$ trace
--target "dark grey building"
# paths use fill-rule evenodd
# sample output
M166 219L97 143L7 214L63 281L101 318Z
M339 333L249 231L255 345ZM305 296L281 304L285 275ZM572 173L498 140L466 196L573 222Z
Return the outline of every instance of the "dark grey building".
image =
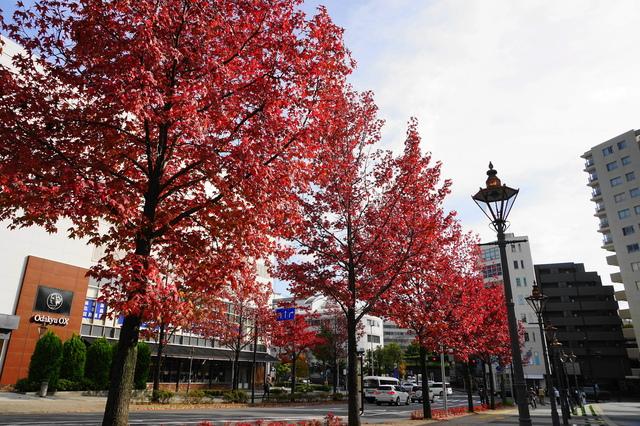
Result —
M618 314L618 305L615 299L613 286L603 286L599 275L595 272L586 272L583 264L569 263L535 265L537 280L545 295L549 297L544 316L546 324L550 323L557 328L556 338L563 344L562 348L566 353L574 352L577 357L574 371L580 385L598 384L605 389L617 391L630 371L625 345L625 339L622 332L622 322ZM569 363L566 368L573 383L573 366Z

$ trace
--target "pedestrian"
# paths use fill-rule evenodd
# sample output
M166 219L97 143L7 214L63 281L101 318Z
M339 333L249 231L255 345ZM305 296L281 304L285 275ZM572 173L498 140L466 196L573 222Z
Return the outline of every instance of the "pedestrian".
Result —
M543 387L538 387L537 391L538 395L538 398L541 405L546 405L545 402L545 391Z
M479 386L478 389L478 391L480 399L481 404L486 404L486 394L485 394L483 386Z
M537 395L532 386L529 389L528 396L530 405L535 409L536 407L537 409L536 398L537 400Z
M560 394L557 388L554 387L553 390L555 399L557 404L560 404Z
M263 400L266 399L268 400L270 395L270 391L271 385L270 380L271 379L267 378L264 384L264 389Z

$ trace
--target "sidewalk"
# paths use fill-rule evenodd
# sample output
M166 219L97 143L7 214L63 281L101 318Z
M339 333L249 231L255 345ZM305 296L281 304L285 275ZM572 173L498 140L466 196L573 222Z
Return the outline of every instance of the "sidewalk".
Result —
M99 412L103 411L106 403L106 397L92 397L84 396L79 392L60 392L55 395L42 398L33 394L22 394L10 392L0 392L0 412L4 414L31 413L62 413L66 412L70 413Z
M507 409L509 410L487 411L476 414L472 414L462 417L445 421L433 422L418 422L412 423L416 426L420 426L428 424L431 426L437 425L448 426L488 424L496 426L519 425L517 409ZM576 426L585 426L608 425L596 409L596 416L592 415L588 405L585 406L586 412L585 416L579 415L573 416L569 421L569 425ZM533 425L552 425L550 407L538 406L538 408L530 410L531 419ZM559 411L560 421L562 421L561 414Z

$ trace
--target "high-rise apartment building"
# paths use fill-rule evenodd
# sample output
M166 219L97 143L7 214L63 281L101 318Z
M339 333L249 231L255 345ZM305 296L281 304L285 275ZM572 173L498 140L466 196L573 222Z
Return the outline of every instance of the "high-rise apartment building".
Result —
M585 170L588 174L588 186L592 187L591 200L596 204L595 215L599 220L599 232L603 234L603 249L612 252L607 258L607 264L620 267L620 272L611 274L611 282L624 284L626 300L628 301L631 318L634 324L636 341L640 343L640 136L640 130L631 130L592 148L581 156L585 159Z
M542 381L544 373L544 364L540 333L536 315L526 301L526 297L530 295L535 277L529 242L527 236L514 236L514 234L506 234L507 245L506 250L516 317L523 325L525 329L525 340L522 355L525 378L529 381L537 384ZM486 285L503 285L502 270L499 249L497 245L483 245L482 250L483 274Z
M600 278L597 272L586 272L583 264L569 263L535 265L538 282L543 292L548 298L544 314L545 323L556 328L556 336L566 354L573 352L577 357L576 363L567 363L568 374L580 383L605 385L608 390L621 389L621 383L629 372L629 366L622 329L622 321L617 313L618 306L614 296L614 286L603 286Z

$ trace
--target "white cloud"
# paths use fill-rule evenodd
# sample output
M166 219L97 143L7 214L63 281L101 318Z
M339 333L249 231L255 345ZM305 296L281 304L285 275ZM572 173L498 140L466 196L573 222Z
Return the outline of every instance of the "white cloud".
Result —
M506 0L446 1L336 0L324 2L337 23L346 29L346 41L359 64L352 80L357 88L373 90L387 124L384 134L386 144L395 149L400 147L407 118L414 115L420 119L424 147L444 163L444 175L454 180L453 194L448 206L458 210L465 225L481 234L484 239L493 238L484 218L469 197L484 182L487 163L492 160L504 182L522 189L511 218L513 232L531 237L534 263L570 261L584 262L588 269L598 271L606 284L613 269L605 264L606 253L602 249L580 155L593 146L640 125L636 103L640 96L640 62L635 58L640 32L640 1L515 1Z

